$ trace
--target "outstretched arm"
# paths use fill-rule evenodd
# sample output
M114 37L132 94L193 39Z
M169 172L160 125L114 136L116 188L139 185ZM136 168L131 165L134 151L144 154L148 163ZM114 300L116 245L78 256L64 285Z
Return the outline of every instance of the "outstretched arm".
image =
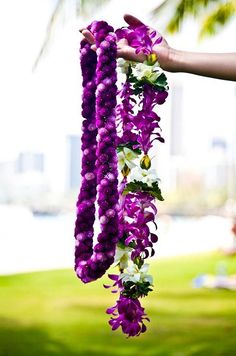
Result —
M169 51L169 56L170 66L169 70L173 72L183 72L195 74L203 76L221 79L227 80L236 81L236 53L207 53L191 52L176 50L171 48ZM158 55L158 47L153 51ZM159 55L162 56L161 52ZM168 68L165 69L168 70Z

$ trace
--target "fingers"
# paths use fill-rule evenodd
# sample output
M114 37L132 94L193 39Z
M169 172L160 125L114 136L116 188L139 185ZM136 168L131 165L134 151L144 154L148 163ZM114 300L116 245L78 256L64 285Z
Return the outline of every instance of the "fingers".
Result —
M129 14L125 14L124 16L124 20L130 25L136 27L143 25L144 25L143 22L142 22L137 18Z
M92 45L96 44L95 43L95 40L93 35L89 30L85 29L81 29L80 31L87 41Z
M146 25L137 18L132 15L128 14L125 14L124 16L124 20L130 25L136 27L143 25ZM149 30L149 34L155 31L156 33L154 40L155 40L161 36L161 34L159 32L148 26Z
M128 46L128 42L126 38L122 38L124 39L120 39L117 44L118 48L121 48L125 46Z
M96 44L95 43L95 39L93 35L89 30L86 29L82 31L82 33L87 41L92 45Z
M134 61L139 62L143 62L146 58L146 56L142 53L136 54L135 49L131 47L127 46L123 46L125 47L119 48L117 50L117 56L118 58L122 58L126 60Z

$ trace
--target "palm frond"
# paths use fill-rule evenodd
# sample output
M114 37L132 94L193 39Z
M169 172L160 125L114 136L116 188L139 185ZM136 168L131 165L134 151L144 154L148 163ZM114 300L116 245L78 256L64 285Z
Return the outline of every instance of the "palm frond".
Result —
M35 70L40 60L45 53L51 41L52 33L55 26L57 22L66 0L58 0L55 7L53 12L50 18L48 23L45 37L42 45L39 52L33 65L33 71Z
M228 1L221 4L219 4L218 7L205 18L202 24L199 36L201 38L207 37L205 36L209 35L215 35L221 27L228 23L233 16L236 16L236 1Z
M166 31L170 33L175 33L179 30L183 22L187 17L191 15L196 17L203 13L204 10L212 5L218 4L222 0L164 0L159 6L155 7L152 11L152 17L160 16L163 12L171 14L171 17L166 27Z
M65 7L72 0L58 0L51 16L48 23L45 37L41 47L35 61L33 65L33 71L35 70L39 62L51 44L52 36L57 27L60 17L63 15ZM110 1L111 0L73 0L72 6L74 6L75 16L79 16L88 17L92 15L96 11L99 6L101 6Z
M218 0L181 0L178 4L175 11L166 28L169 33L174 33L178 31L179 31L183 22L189 15L193 15L195 17L199 16L211 3L215 3L220 1Z
M173 6L175 2L174 0L165 0L163 1L151 11L151 15L154 19L155 18L157 14L158 16L163 10L165 11L168 6L171 5Z
M77 0L77 16L81 16L86 17L86 18L90 16L95 12L96 12L98 8L104 5L111 0Z

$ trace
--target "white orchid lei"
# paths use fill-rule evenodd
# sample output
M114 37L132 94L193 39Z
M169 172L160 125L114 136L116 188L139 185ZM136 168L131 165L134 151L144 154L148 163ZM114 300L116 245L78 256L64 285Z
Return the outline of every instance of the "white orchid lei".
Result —
M158 177L155 169L151 168L151 159L145 150L140 149L140 144L138 149L133 145L121 145L118 148L118 165L123 177L125 184L121 200L135 192L146 192L159 200L163 200L159 186L160 179ZM122 295L126 297L136 298L147 295L152 289L153 285L153 276L148 272L149 268L149 264L144 262L145 255L135 258L132 257L134 242L131 237L129 244L127 241L121 241L117 244L115 258L115 266L119 266L120 274L117 279L114 275L110 275L115 282L114 286L118 286L123 290ZM119 58L118 63L121 73L132 78L134 84L133 89L138 88L139 83L148 83L149 86L162 85L164 94L168 88L165 79L163 82L163 73L157 61L153 63L146 61L143 63L138 63L127 61ZM156 209L150 201L145 205L143 202L144 218L152 214L152 212L156 213ZM129 223L133 218L124 214L123 218L125 223ZM157 242L157 236L151 232L151 238L152 242ZM143 156L140 160L140 153L144 152ZM164 102L166 97L160 100ZM151 207L154 210L147 210Z

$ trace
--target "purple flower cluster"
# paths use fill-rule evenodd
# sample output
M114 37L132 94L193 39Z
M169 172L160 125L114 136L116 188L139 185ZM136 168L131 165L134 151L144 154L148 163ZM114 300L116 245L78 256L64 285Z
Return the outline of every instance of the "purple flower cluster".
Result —
M130 46L136 49L136 53L142 52L146 55L148 55L152 53L153 46L157 44L160 44L162 40L162 36L157 38L157 34L155 30L150 33L149 34L150 30L146 25L142 25L140 26L131 26L123 28L116 30L116 33L118 40L121 39L125 38Z
M126 195L124 210L125 217L124 230L126 238L124 243L128 246L131 242L135 242L135 247L131 254L131 259L133 260L140 255L144 254L143 258L147 258L149 255L149 249L151 252L151 258L155 252L153 248L153 243L157 242L158 238L156 234L151 233L148 223L151 222L155 224L155 216L157 213L157 209L154 203L155 198L149 194L145 192L138 192L136 193L130 193Z
M127 76L127 81L123 83L122 88L119 92L121 103L118 105L116 110L117 114L117 122L122 124L122 133L121 137L118 137L118 143L125 144L133 142L137 142L137 144L134 148L140 147L145 154L147 154L155 140L159 140L160 142L164 142L164 140L160 133L161 129L159 125L160 117L155 113L154 109L156 105L160 105L164 103L168 95L167 91L163 89L158 89L150 83L143 83L142 88L142 94L139 95L139 102L134 96L134 90L129 79L130 73ZM147 49L149 41L152 41L146 26L142 26L135 29L131 27L115 31L119 39L125 36L129 40L131 46L136 47L133 43L134 39L138 40L143 33L143 40ZM142 108L135 115L134 108L135 104L136 105Z
M113 315L109 322L113 330L117 330L116 329L121 326L123 332L129 336L137 336L141 333L146 332L146 327L143 320L151 321L147 318L143 308L142 308L140 303L138 299L134 299L125 297L121 295L116 305L112 307L107 309L107 313Z
M140 104L142 104L142 108L133 119L134 124L136 129L139 133L137 140L144 153L146 155L152 146L152 144L155 140L159 140L160 142L164 142L164 140L160 133L160 128L159 124L160 118L153 109L157 104L160 105L164 103L168 95L167 91L158 91L152 88L152 86L148 84L144 84L143 89L143 97Z
M159 132L160 128L159 124L160 118L155 112L154 109L157 104L160 105L164 103L168 95L167 91L158 91L148 84L143 84L143 94L139 103L142 107L135 116L133 108L137 102L133 96L133 90L130 82L125 82L119 93L121 99L121 103L117 107L116 111L117 115L117 123L122 125L122 135L118 139L118 144L126 144L132 142L136 142L139 144L133 147L140 147L145 154L147 154L155 140L159 140L160 142L164 142L164 140Z
M121 144L126 144L132 142L136 142L138 137L137 133L133 132L134 127L133 118L133 108L136 103L135 99L130 97L133 95L133 91L131 87L131 83L127 82L124 82L122 88L119 92L119 95L121 99L121 103L117 105L116 111L117 117L117 124L121 126L122 133L122 137L118 137L118 143Z
M75 227L76 246L75 251L75 269L79 278L86 283L101 277L114 261L115 247L119 237L118 218L118 190L116 144L116 127L115 118L116 96L116 54L117 48L115 35L111 26L104 22L93 22L90 27L96 40L98 58L91 49L89 44L82 40L81 47L81 63L84 89L83 94L82 114L85 119L83 125L82 148L83 152L82 165L82 183L77 205L77 217ZM96 189L99 195L97 200L99 208L98 213L101 229L97 239L98 243L93 247L93 226L95 218Z

